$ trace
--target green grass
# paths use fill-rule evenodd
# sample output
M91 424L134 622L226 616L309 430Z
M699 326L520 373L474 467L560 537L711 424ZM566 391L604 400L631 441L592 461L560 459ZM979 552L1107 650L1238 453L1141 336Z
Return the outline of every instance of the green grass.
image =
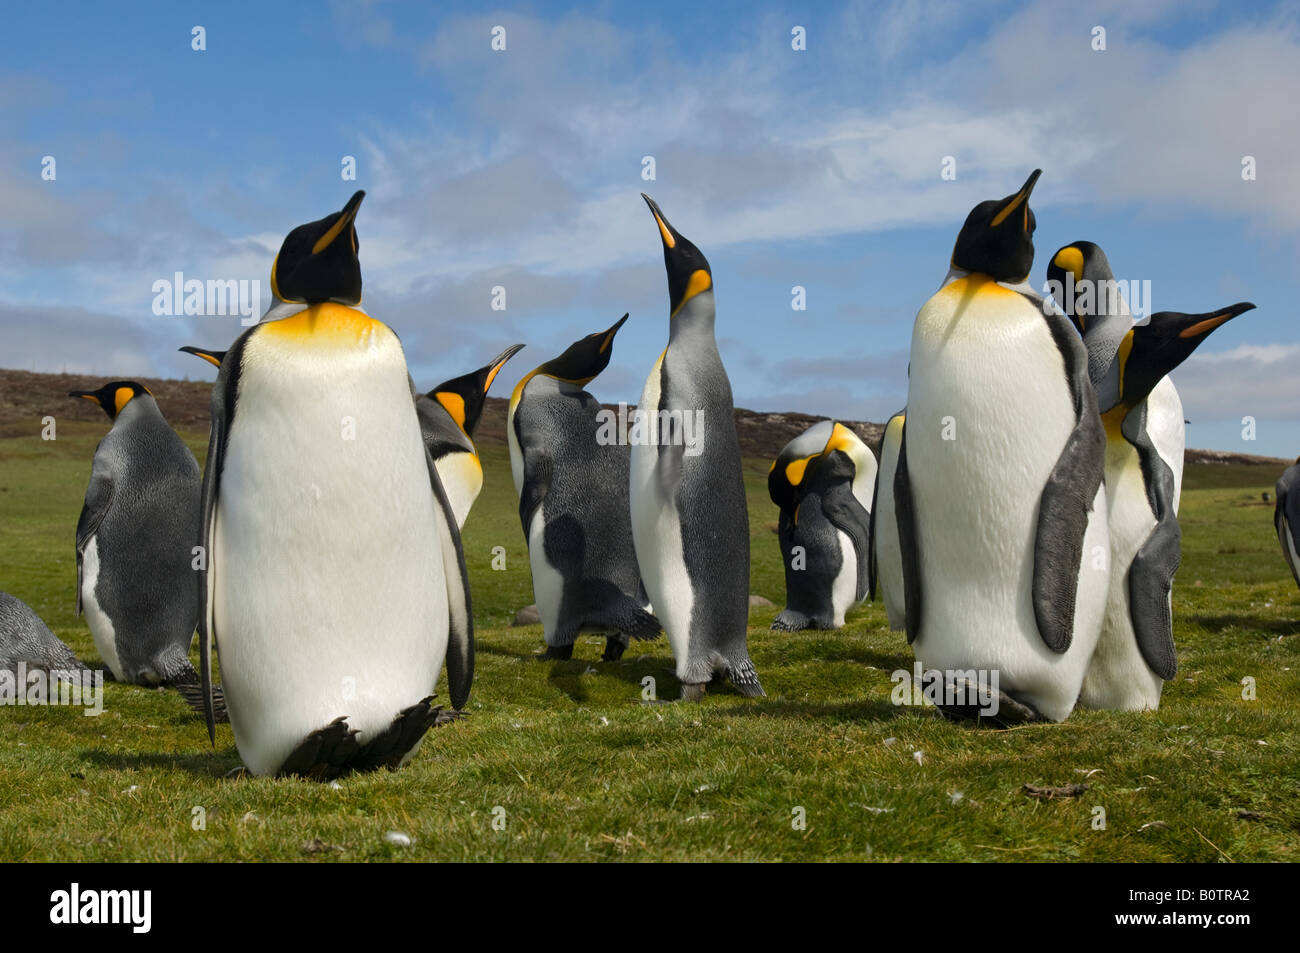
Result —
M904 639L888 631L880 604L858 608L838 633L789 635L768 631L775 608L753 613L749 644L769 697L748 701L725 689L699 704L642 704L641 679L655 677L660 698L675 699L678 689L666 640L633 648L621 663L598 662L602 639L583 637L570 663L538 663L541 629L508 627L516 609L534 600L505 448L485 450L486 487L465 528L480 646L471 718L434 731L405 770L347 778L336 787L298 781L222 778L239 763L228 724L219 727L215 752L201 723L173 693L109 684L102 717L56 708L0 708L0 860L473 860L692 859L1261 861L1299 859L1300 598L1273 537L1270 506L1259 502L1278 474L1260 467L1190 467L1183 499L1184 561L1174 596L1181 670L1157 713L1077 712L1065 723L997 731L947 723L929 711L891 706L889 672L913 664ZM97 658L88 630L74 615L74 530L100 426L68 422L52 444L33 438L0 440L0 587L26 600L83 658ZM783 582L763 461L748 461L754 591L782 605ZM1091 788L1078 799L1038 802L1021 793L1023 783L1061 785L1085 780ZM507 571L490 568L495 545L507 548ZM409 848L384 842L391 829L414 838ZM1241 699L1244 676L1256 679L1258 700ZM1106 811L1106 828L1093 830L1093 807ZM806 809L806 830L791 826L797 806ZM195 808L206 812L206 831L193 830ZM187 436L201 461L207 437ZM505 830L492 827L496 807L504 808Z

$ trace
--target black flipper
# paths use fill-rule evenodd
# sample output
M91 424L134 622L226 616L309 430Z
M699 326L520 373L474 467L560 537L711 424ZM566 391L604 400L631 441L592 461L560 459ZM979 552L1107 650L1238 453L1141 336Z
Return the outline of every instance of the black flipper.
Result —
M880 469L878 468L874 479L871 510L868 526L868 550L869 554L868 569L868 597L870 601L874 602L876 598L878 579L875 552L876 521L879 514L879 503ZM881 458L877 449L877 461Z
M867 595L870 585L870 516L852 492L848 482L827 488L823 493L821 501L822 512L835 528L844 533L850 538L855 552L857 567L857 579L855 587L855 601L859 601Z
M907 642L912 644L919 633L922 608L922 595L920 585L920 556L916 533L914 504L911 492L906 447L907 428L905 424L901 437L894 479L894 507L898 530L900 558L902 564Z
M446 660L450 697L453 709L460 710L467 704L472 686L475 660L475 648L469 580L462 543L455 517L431 456L425 448L426 462L435 499L435 511L449 611L449 627Z
M1177 662L1172 630L1172 615L1169 601L1174 577L1181 561L1181 529L1173 506L1174 474L1157 452L1146 430L1146 403L1128 413L1121 427L1123 435L1137 450L1153 513L1158 522L1134 558L1127 576L1131 618L1140 652L1151 670L1168 682L1176 674Z
M1087 371L1087 353L1077 333L1065 318L1053 312L1043 314L1061 355L1076 418L1075 425L1045 485L1040 500L1034 551L1033 602L1038 629L1047 647L1062 654L1071 646L1083 544L1093 503L1104 476L1106 438L1093 389ZM1042 300L1025 295L1042 312Z
M78 618L82 613L82 583L84 551L110 507L113 495L112 475L106 462L99 458L97 444L91 477L76 530L76 563L77 571L76 614Z
M201 700L211 742L215 745L215 725L217 720L213 700L211 650L216 634L213 618L213 598L216 568L213 564L213 535L216 519L225 446L234 417L239 378L245 341L263 326L256 325L241 335L227 352L221 363L210 401L210 439L202 486L201 543L205 568L198 573L200 609L199 621L200 677Z

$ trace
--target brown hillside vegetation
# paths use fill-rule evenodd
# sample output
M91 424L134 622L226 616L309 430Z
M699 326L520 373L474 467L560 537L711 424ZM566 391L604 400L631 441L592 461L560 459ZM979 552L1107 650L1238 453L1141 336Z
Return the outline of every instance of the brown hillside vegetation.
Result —
M38 432L44 416L87 421L105 421L102 411L90 402L67 397L69 390L96 388L106 381L77 375L40 373L0 369L0 437L15 437ZM790 440L824 417L797 412L769 413L735 409L736 430L743 456L770 459ZM208 428L211 381L185 381L170 379L138 378L154 395L166 419L177 429L204 432ZM505 444L508 399L489 397L474 439L483 444ZM1258 465L1272 467L1290 464L1289 460L1227 452L1188 449L1185 462ZM843 420L874 452L884 428L882 423Z

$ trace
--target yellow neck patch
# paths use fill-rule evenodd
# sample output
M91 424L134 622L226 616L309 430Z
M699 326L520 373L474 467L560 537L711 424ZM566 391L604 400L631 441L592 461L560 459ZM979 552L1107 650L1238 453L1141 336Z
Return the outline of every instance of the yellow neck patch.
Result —
M710 273L700 268L691 275L686 289L681 300L674 309L670 317L674 317L690 299L712 287Z
M341 304L327 302L314 305L286 318L266 323L259 330L258 334L268 334L278 338L293 339L297 345L312 344L322 346L364 348L370 346L374 336L384 325L358 310Z
M434 397L444 407L461 430L465 432L465 402L462 396L453 392L437 392Z
M1117 359L1119 363L1119 398L1123 398L1126 368L1134 343L1134 332L1130 329L1121 342L1117 355Z

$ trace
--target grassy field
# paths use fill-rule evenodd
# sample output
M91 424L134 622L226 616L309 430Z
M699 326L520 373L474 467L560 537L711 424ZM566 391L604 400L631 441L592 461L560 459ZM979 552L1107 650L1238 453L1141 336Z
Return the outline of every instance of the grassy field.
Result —
M599 662L602 639L582 638L570 663L539 663L540 627L510 628L514 611L534 600L505 448L485 450L486 487L465 528L480 652L470 718L430 733L419 755L401 772L355 776L335 784L222 777L239 763L229 725L219 725L215 752L202 723L173 693L109 683L104 714L92 719L78 709L0 708L0 860L813 860L1006 860L1251 861L1300 859L1300 596L1282 560L1262 494L1278 475L1265 467L1189 467L1183 499L1184 559L1174 596L1180 668L1159 711L1137 714L1078 711L1065 723L1001 731L947 723L930 710L891 706L889 672L913 664L904 639L888 630L879 603L857 609L841 632L790 635L767 629L784 596L773 509L765 494L766 461L747 461L753 559L752 590L777 604L751 615L750 648L769 697L753 701L719 690L699 705L643 703L641 680L652 675L663 700L678 696L667 641L634 646L620 663ZM54 443L33 436L0 439L0 588L25 599L82 658L97 659L87 627L74 615L74 531L95 445L109 425L65 421ZM1021 786L1077 783L1089 785L1078 798L1041 801L1026 796ZM207 433L185 434L201 463ZM507 549L507 570L491 569L492 548ZM1255 679L1257 699L1243 700L1242 678ZM411 838L405 847L385 839L394 830Z

